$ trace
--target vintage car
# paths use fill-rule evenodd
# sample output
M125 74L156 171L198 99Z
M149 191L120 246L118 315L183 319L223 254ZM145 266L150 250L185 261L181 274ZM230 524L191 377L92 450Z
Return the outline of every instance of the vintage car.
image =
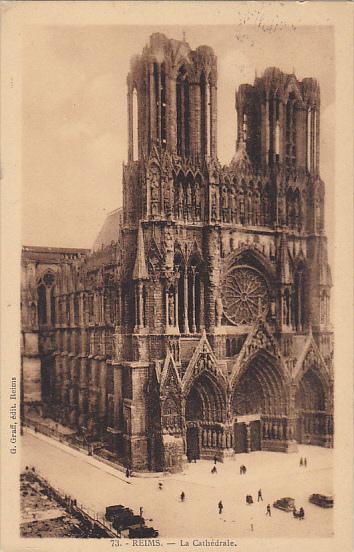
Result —
M129 532L128 537L132 539L133 538L155 538L159 535L158 531L151 527L141 526L143 527L129 527Z
M123 512L119 515L115 517L112 524L113 528L119 531L130 528L139 528L145 524L144 518L138 515L134 515L131 511L126 511L128 512Z
M309 502L324 508L333 508L334 502L333 496L315 493L309 496Z
M123 506L124 505L114 505L106 507L105 518L109 521L113 521L114 517L120 514L124 511L128 509Z
M285 497L280 499L279 499L274 502L273 505L274 508L277 508L287 512L293 511L295 506L295 498Z

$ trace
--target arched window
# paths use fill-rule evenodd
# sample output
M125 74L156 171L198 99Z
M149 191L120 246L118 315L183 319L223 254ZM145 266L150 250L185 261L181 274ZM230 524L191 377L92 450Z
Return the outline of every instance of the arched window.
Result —
M79 325L79 297L76 293L74 296L74 323L76 326Z
M291 316L290 297L290 293L288 289L285 289L284 293L284 297L283 312L284 313L283 320L283 324L290 326L291 320Z
M56 303L54 293L54 287L52 287L51 290L50 294L51 308L51 322L53 326L55 325L56 321Z
M188 324L190 333L195 333L200 331L201 315L202 285L200 273L200 266L199 259L194 255L190 260L188 274Z
M182 257L180 253L176 253L174 259L174 270L175 274L179 274L177 293L178 295L178 314L177 312L179 332L184 333L188 333L188 323L186 323L186 312L188 299L187 296L188 287L187 286L187 277L186 268Z
M189 115L190 111L189 98L189 87L188 76L185 67L181 66L178 72L176 86L177 129L177 153L182 156L188 156L190 152L190 142Z
M154 91L155 97L156 119L156 132L157 142L164 150L166 147L166 71L164 62L160 64L156 62L154 64Z
M293 197L294 207L293 205L294 211L294 228L299 229L300 227L300 206L301 208L300 199L300 194L298 189L297 188L294 192Z
M297 331L303 331L305 324L305 299L306 301L305 292L305 282L306 284L304 268L301 265L295 273L294 282L294 317L295 327Z
M197 220L201 220L202 214L202 195L203 197L202 180L200 174L197 174L195 180L195 215Z
M320 323L323 324L327 324L329 320L329 295L328 291L324 290L323 290L321 294L320 301Z
M285 155L285 159L286 165L288 169L295 167L297 154L296 149L296 99L294 93L290 93L286 106L285 128L286 130L285 144L286 148Z
M207 81L203 72L200 79L200 98L201 102L200 111L200 135L201 155L204 156L209 154L210 142L210 113L211 109L210 100L210 87Z
M309 107L307 113L307 153L306 157L307 163L307 170L311 172L312 166L312 154L311 156L312 150L312 115L313 113L311 107Z
M37 289L38 297L38 318L39 324L46 324L47 322L47 314L46 293L46 288L44 284L40 284Z
M132 103L133 101L133 125L132 129L133 135L133 160L137 160L138 158L138 104L137 91L135 87L133 90Z
M147 288L144 284L142 292L143 308L143 326L146 327L147 325L147 303L148 293Z
M38 324L48 325L55 324L55 307L54 288L55 278L53 272L46 272L43 276L38 283L37 291L38 299Z
M160 93L161 111L161 145L163 149L166 149L166 74L165 65L163 62L161 65L161 84L160 89L161 95Z

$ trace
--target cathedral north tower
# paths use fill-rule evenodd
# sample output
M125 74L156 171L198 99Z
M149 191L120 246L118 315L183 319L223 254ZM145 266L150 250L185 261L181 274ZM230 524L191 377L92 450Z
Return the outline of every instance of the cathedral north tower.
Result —
M142 55L134 58L131 63L131 70L127 78L128 90L128 127L129 133L128 160L132 161L149 156L154 146L172 154L199 159L216 156L217 90L216 57L209 46L201 46L193 51L185 41L169 40L162 34L156 33L151 36L149 45L144 48Z

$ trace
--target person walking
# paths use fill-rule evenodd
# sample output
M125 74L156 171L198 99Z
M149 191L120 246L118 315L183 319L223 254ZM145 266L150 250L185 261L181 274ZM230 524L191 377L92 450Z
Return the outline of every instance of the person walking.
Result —
M243 469L243 473L246 474L247 470L246 466L244 464Z
M219 514L222 514L223 508L223 504L221 500L220 500L218 504Z
M240 469L240 475L244 474L243 473L243 467L241 464Z
M257 501L259 502L260 500L263 501L262 492L262 491L260 488L258 491L258 496Z
M182 490L182 492L180 496L181 502L184 502L185 498L185 494Z
M301 456L300 461L300 466L303 466L303 459Z
M211 471L212 474L216 474L217 473L217 469L215 465L214 465Z
M128 466L126 469L126 477L129 478L130 476L130 472Z
M304 467L307 467L307 459L305 456L304 461Z
M215 454L214 459L214 464L215 466L217 462L217 458Z
M271 516L271 508L270 504L268 504L266 510L266 516L267 514L270 518Z
M300 520L303 520L305 515L305 513L303 507L300 507L299 512L300 515L299 516Z
M163 485L162 482L159 482L158 485L159 490L162 490L163 489Z

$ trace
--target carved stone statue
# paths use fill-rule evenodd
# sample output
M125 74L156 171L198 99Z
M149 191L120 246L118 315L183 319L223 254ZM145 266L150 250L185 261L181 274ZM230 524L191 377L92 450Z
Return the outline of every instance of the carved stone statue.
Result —
M172 192L171 187L172 181L170 180L166 180L168 181L164 181L164 196L163 194L164 200L164 211L167 215L171 213L171 198Z
M222 217L224 222L228 221L227 220L228 201L228 191L226 186L223 186L222 191Z
M254 198L254 208L253 221L255 225L259 225L261 221L260 212L260 195L258 190L256 190Z
M184 200L183 187L180 183L179 189L178 202L178 215L180 218L183 217L184 209Z
M174 249L173 244L173 236L171 231L169 227L167 227L165 228L164 237L164 248L166 255L170 253L173 253Z
M37 312L36 305L33 303L31 303L29 307L30 323L31 327L36 326L37 322Z
M217 212L216 195L214 191L212 192L211 201L211 219L214 223L217 219Z
M239 218L238 223L239 221L242 225L245 221L245 206L244 195L242 190L240 190L239 195Z
M200 186L198 182L196 182L195 189L195 210L196 218L199 219L201 218L201 193Z
M159 184L158 175L156 172L152 172L151 179L150 187L151 191L151 210L152 214L157 214L158 212L159 196Z
M175 326L175 306L174 295L171 291L168 296L168 317L169 325L171 326Z

